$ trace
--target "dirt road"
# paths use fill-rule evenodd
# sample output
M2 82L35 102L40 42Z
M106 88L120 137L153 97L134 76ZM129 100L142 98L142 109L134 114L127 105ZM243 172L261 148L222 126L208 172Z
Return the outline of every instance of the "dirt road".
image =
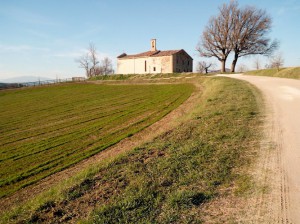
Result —
M251 217L257 217L252 222L267 223L300 223L300 80L278 78L251 76L235 74L227 76L247 81L253 84L260 89L264 97L266 108L266 136L265 136L261 154L263 157L259 166L262 176L269 188L267 192L262 191L260 198L260 203L256 203L255 209L256 215Z

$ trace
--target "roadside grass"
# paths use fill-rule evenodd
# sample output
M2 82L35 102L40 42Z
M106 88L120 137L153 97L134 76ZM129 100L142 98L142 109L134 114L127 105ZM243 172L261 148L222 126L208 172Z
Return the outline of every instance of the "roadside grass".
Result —
M276 77L287 78L296 79L300 79L300 67L289 67L287 68L282 68L278 70L274 68L275 69L265 69L261 70L249 71L245 73L243 73L248 75L265 76Z
M186 72L188 73L163 73L153 74L149 77L152 79L163 78L181 78L190 77L194 77L195 75L196 74L192 73Z
M162 78L160 79L171 78L182 78L194 76L196 75L193 73L167 73L161 74L163 73L158 73L156 74L119 74L105 75L101 75L93 77L88 80L92 81L103 80L103 81L108 80L114 81L119 80L130 80L153 79L157 79ZM201 74L196 74L199 75Z
M223 197L238 195L243 195L251 189L252 183L246 171L256 155L256 149L259 145L260 125L260 111L256 97L259 93L249 84L238 80L217 77L219 78L202 78L197 81L203 86L203 92L201 96L195 103L195 107L180 126L131 151L112 160L101 163L69 180L38 197L32 201L2 216L2 222L16 222L20 220L27 222L74 222L79 220L82 223L201 223L207 215L211 215L216 211L203 211L203 205ZM221 223L231 222L233 218L220 214L218 218Z
M112 75L101 75L93 77L92 76L89 80L91 81L102 80L126 80L135 78L135 77L139 75L121 74L114 74Z
M0 91L0 98L0 173L0 197L12 194L19 189L34 183L45 177L62 170L78 162L95 154L154 123L178 106L190 96L194 87L188 84L172 85L151 85L129 86L123 85L116 86L85 84L66 84L57 86L31 88L19 90Z

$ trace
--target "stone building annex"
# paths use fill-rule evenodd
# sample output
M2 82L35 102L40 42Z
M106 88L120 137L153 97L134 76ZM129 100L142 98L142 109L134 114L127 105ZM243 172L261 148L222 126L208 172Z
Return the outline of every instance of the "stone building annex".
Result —
M143 74L166 73L170 73L193 72L193 58L182 49L180 50L173 50L161 51L156 49L156 39L151 39L151 50L149 51L133 55L128 55L124 53L117 57L117 74Z

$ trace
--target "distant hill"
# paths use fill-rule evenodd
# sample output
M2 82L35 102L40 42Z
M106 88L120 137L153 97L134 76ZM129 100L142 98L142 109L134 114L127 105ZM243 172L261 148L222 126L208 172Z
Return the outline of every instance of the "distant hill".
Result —
M0 82L3 83L15 83L32 82L41 81L52 80L56 78L39 77L37 76L18 76L20 77L16 77L5 79L1 79Z
M1 83L0 81L0 90L5 89L11 88L15 88L20 86L20 84L14 83Z
M0 81L0 89L4 88L8 85L5 83L1 83Z

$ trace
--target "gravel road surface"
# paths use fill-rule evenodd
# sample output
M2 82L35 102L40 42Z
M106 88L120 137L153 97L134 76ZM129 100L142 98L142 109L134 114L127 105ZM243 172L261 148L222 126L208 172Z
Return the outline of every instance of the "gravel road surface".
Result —
M268 207L265 213L261 211L259 216L269 216L269 219L257 218L256 222L281 223L300 223L300 80L268 77L252 76L237 74L232 75L223 75L225 76L244 80L254 85L261 91L264 98L266 109L266 137L265 141L269 142L269 146L273 152L264 154L267 158L262 158L264 162L263 167L266 179L272 180L273 184L271 183L273 189L269 192L269 196L261 197L263 200L261 207Z

